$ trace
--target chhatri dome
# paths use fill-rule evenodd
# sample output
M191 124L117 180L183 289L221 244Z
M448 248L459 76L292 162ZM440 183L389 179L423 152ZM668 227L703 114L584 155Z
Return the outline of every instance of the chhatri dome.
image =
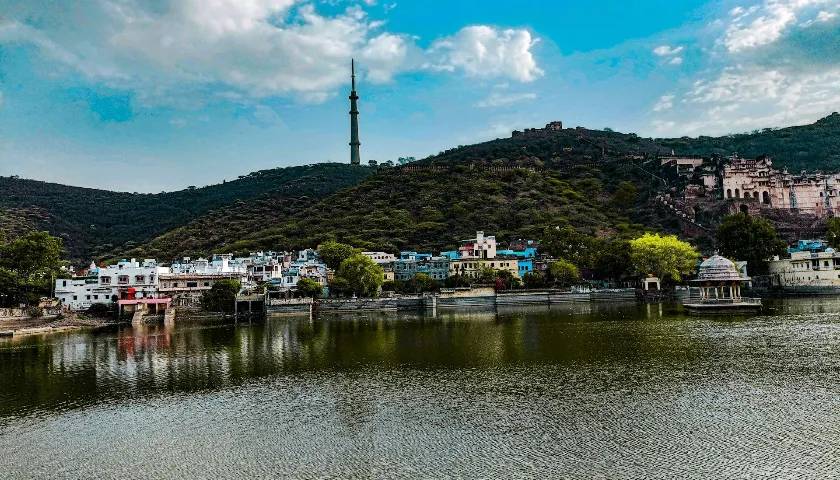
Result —
M738 312L753 312L761 310L761 300L741 297L741 284L750 281L749 277L742 277L734 262L722 256L716 254L700 263L697 279L690 281L700 289L700 299L690 298L683 304L689 313L711 313L720 314Z
M722 256L716 254L701 263L699 267L697 281L732 281L747 280L747 278L741 276L734 262Z

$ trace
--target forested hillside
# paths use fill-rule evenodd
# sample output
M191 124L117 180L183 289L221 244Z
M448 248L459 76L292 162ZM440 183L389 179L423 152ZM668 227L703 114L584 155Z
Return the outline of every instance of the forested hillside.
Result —
M666 186L656 175L658 155L674 153L703 155L739 153L747 157L770 153L778 167L840 171L840 115L835 114L810 125L715 138L648 139L631 134L575 128L556 131L536 130L519 136L451 149L404 167L366 168L340 164L327 164L260 171L223 184L152 195L110 192L0 177L0 227L5 231L45 228L64 237L75 259L123 256L153 256L163 260L218 251L241 252L256 249L290 249L313 246L330 237L362 247L394 251L407 248L448 248L480 228L506 239L514 237L538 238L544 229L568 224L591 235L636 233L644 229L677 230L678 222L649 200Z
M657 139L656 142L679 154L706 155L716 154L727 155L736 152L745 157L754 157L765 154L772 156L777 167L786 167L793 172L804 170L820 170L828 172L840 171L840 114L835 113L812 124L777 129L769 128L751 133L714 137L701 136L697 138Z
M4 229L31 227L46 230L63 238L71 256L84 259L110 252L116 248L127 249L134 243L142 243L170 229L186 224L210 211L230 205L238 201L248 201L275 193L278 198L321 197L355 184L371 173L368 168L337 164L319 164L259 171L243 176L236 180L199 188L156 194L137 194L76 187L9 177L0 177L0 226Z
M203 218L130 252L132 256L149 255L168 258L183 252L196 253L194 247L200 247L206 255L211 251L245 252L256 249L290 249L316 245L327 239L336 239L364 248L392 251L409 248L437 249L450 247L481 228L502 238L540 238L543 229L551 226L570 225L596 235L637 233L647 227L666 229L677 226L647 207L649 196L659 188L659 181L640 168L638 158L663 151L657 144L634 135L580 130L565 130L560 132L537 132L524 136L453 149L402 168L384 168L358 185L308 205L300 203L284 210L276 210L271 201L244 203ZM226 228L229 218L243 219L240 229Z

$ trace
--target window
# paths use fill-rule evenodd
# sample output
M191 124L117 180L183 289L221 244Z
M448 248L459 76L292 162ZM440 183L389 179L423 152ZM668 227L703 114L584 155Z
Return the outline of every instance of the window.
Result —
M198 286L198 282L187 282L186 284L187 288L195 288Z
M102 276L104 277L100 277L100 280L101 284L105 284L106 285L111 284L111 277L109 276Z
M74 302L76 299L77 301L77 297L75 294L73 297Z
M129 276L125 275L122 275L118 276L118 283L121 284L128 284L129 282Z
M210 283L208 282L204 282L204 284L202 284L206 287L209 287L210 285Z
M65 287L67 286L67 282L65 279L62 283L62 286Z
M99 299L99 295L93 295L93 297L96 301L97 300Z
M143 275L136 275L135 278L135 283L141 284L145 282L145 276Z

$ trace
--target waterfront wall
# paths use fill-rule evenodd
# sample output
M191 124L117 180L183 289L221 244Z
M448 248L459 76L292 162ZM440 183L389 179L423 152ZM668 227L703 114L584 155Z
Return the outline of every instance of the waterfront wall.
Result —
M0 319L5 320L18 320L27 318L31 318L26 309L18 308L0 308ZM48 317L53 317L63 313L60 307L56 308L43 308L43 316Z
M588 292L563 292L550 290L532 291L495 292L492 287L471 289L459 289L434 295L406 296L383 298L327 299L317 300L314 304L314 309L320 311L350 311L381 310L385 311L462 308L493 308L505 306L530 305L545 305L575 303L636 301L636 293L634 289L599 290ZM287 304L287 310L281 310L282 306L270 304L266 307L268 313L309 313L308 309L303 304Z

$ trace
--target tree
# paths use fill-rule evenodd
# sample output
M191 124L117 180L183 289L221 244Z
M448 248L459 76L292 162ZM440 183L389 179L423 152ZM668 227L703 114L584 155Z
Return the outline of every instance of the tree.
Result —
M840 248L840 218L832 217L826 223L827 230L826 237L830 246L835 249Z
M546 252L556 258L561 258L573 263L576 265L587 266L591 265L593 238L578 231L570 226L549 228L543 232L542 247Z
M636 203L638 195L638 188L634 183L627 181L621 181L617 186L612 196L612 207L625 211L633 208Z
M322 287L320 283L310 278L303 277L299 280L296 287L298 293L305 297L316 298L320 297L322 293Z
M653 274L664 281L671 280L677 282L681 281L683 276L693 272L696 266L699 254L693 246L680 240L675 236L671 235L661 236L657 234L647 233L641 237L630 241L630 259L637 273L642 275Z
M329 268L334 270L338 268L344 260L359 252L353 246L333 241L328 241L318 246L318 254L324 262Z
M471 280L464 276L459 274L455 274L447 277L444 283L448 288L469 287L471 284Z
M0 245L0 302L8 305L22 303L36 303L40 296L48 295L51 290L51 282L62 274L61 269L63 263L61 259L64 253L62 240L52 236L45 232L31 232Z
M416 293L428 292L433 291L438 289L439 287L438 283L434 280L426 273L417 273L409 282L409 288Z
M371 259L365 255L359 254L355 254L342 261L337 272L336 277L346 280L349 289L359 296L372 296L376 294L384 281L384 270Z
M592 266L594 277L599 279L613 281L618 280L630 273L632 266L630 258L630 248L629 244L626 240L616 239L600 240L598 246L595 250Z
M201 303L204 310L211 312L222 312L229 313L235 311L235 298L239 291L241 286L239 281L231 279L223 279L215 282L210 290L205 291L202 295Z
M494 283L497 277L496 272L493 268L491 268L483 265L478 268L477 274L477 279L479 283Z
M742 212L725 217L718 228L716 236L718 250L720 254L734 261L746 261L749 271L754 274L766 274L768 270L768 265L767 261L775 255L783 255L786 250L786 244L778 235L774 227L765 219L758 217L752 217Z
M566 260L560 259L549 265L549 275L552 282L557 286L561 288L567 288L580 282L581 276L578 267L572 263Z
M538 272L529 272L524 275L523 280L525 287L531 289L542 288L546 286L546 281L545 277L542 273Z

